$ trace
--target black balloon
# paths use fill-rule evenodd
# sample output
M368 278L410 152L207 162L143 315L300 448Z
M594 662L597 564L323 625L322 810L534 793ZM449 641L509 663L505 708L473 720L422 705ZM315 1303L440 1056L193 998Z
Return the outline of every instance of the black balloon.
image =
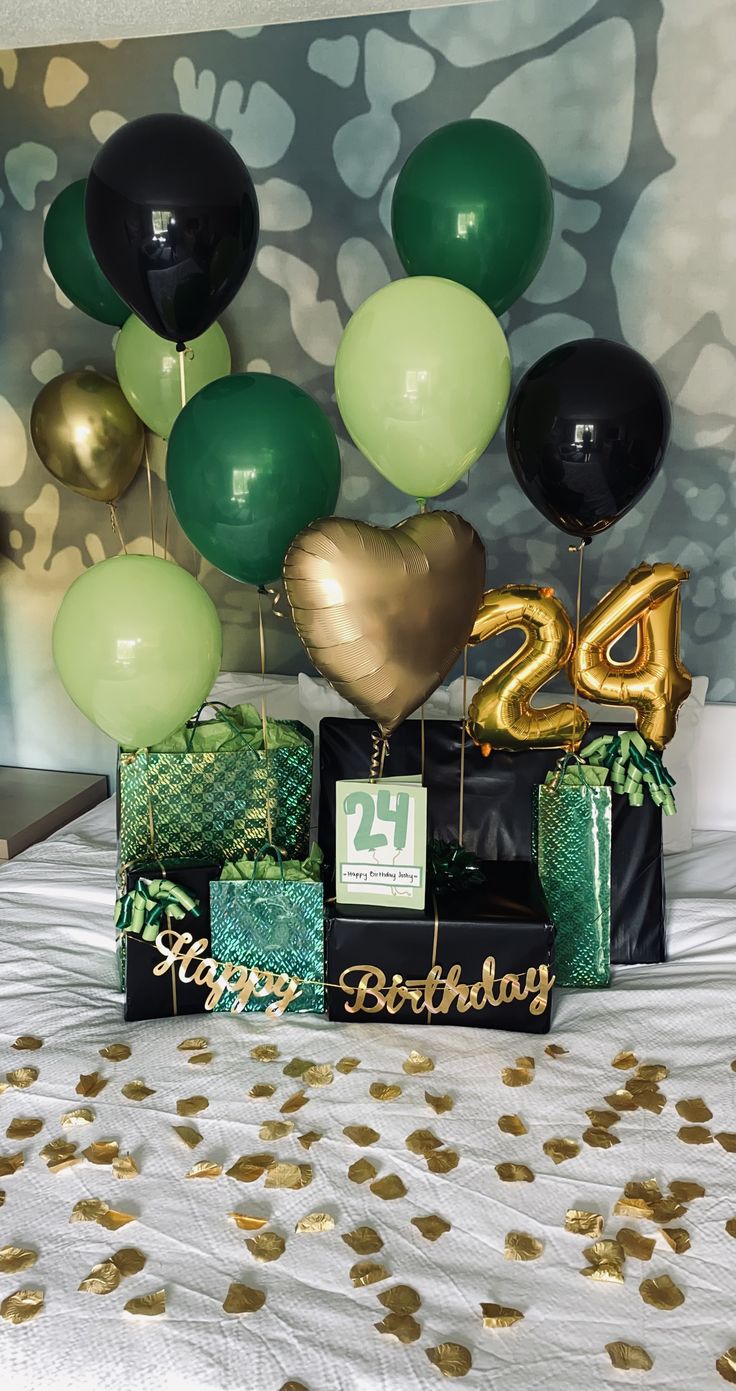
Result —
M258 206L253 181L239 154L223 136L195 118L178 114L145 115L123 126L107 140L95 159L86 185L86 225L95 257L118 294L154 332L180 345L204 333L235 295L253 262L259 228Z
M509 458L518 482L537 509L563 531L587 539L607 529L634 506L654 480L663 460L670 429L670 407L665 388L653 367L632 348L600 338L570 342L545 354L523 377L513 396L507 416L506 442Z

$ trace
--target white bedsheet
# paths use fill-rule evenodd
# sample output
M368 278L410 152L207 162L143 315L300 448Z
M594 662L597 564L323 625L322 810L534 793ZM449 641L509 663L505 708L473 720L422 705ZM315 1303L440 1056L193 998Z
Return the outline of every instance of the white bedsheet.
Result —
M0 1299L21 1286L45 1290L44 1312L19 1328L0 1320L0 1367L14 1389L234 1388L240 1391L277 1391L291 1378L316 1391L407 1391L444 1384L423 1350L449 1340L469 1348L474 1362L464 1386L525 1391L556 1385L573 1391L632 1384L697 1391L723 1386L714 1362L735 1340L736 1243L723 1227L736 1213L736 1157L715 1143L693 1149L678 1138L677 1100L703 1095L713 1112L712 1132L736 1130L736 870L736 836L701 832L692 852L667 860L671 960L662 966L619 970L610 991L559 994L550 1039L474 1030L328 1024L313 1016L282 1021L208 1016L125 1025L116 988L112 912L114 858L111 803L0 869L0 1041L3 1071L29 1063L41 1071L35 1086L0 1095L1 1154L25 1151L25 1167L1 1181L0 1242L37 1248L38 1264L18 1276L0 1275ZM678 1257L659 1236L651 1262L627 1261L625 1285L600 1284L581 1277L583 1240L562 1229L568 1206L603 1212L609 1237L625 1224L654 1236L654 1225L612 1217L613 1206L628 1179L698 1179L708 1190L675 1225L687 1227L693 1248ZM621 1047L669 1067L664 1113L626 1112L617 1127L622 1143L606 1152L582 1144L579 1156L556 1167L541 1146L551 1136L581 1139L586 1112L625 1079L610 1063ZM314 1182L302 1191L274 1190L229 1179L185 1181L183 1175L201 1157L229 1165L240 1155L262 1152L313 1166ZM282 1074L283 1064L296 1055L334 1064L344 1054L361 1058L359 1070L307 1092L310 1102L294 1115L294 1134L276 1142L261 1141L257 1130L300 1085ZM139 1163L141 1176L127 1183L86 1162L52 1176L37 1151L61 1134L82 1142L112 1138ZM372 1327L384 1314L376 1295L401 1281L421 1295L421 1339L406 1347ZM390 1281L354 1290L348 1274L357 1257L338 1235L365 1222L380 1231ZM81 1278L121 1246L138 1246L147 1256L146 1269L104 1298L77 1291ZM288 1242L282 1259L270 1264L255 1262L227 1213L234 1209L267 1216ZM461 1156L454 1173L434 1175L403 1143L417 1127L429 1127ZM400 1174L407 1197L386 1203L346 1178L347 1167L365 1153L384 1174ZM67 1219L76 1201L101 1197L138 1218L118 1234ZM603 1348L617 1338L644 1345L655 1367L641 1378L614 1371ZM641 1301L639 1282L667 1272L684 1289L685 1304L660 1313ZM209 1110L189 1120L205 1137L190 1153L173 1133L177 1097L207 1095ZM255 1315L227 1316L221 1304L233 1280L261 1287L268 1301ZM544 1241L543 1257L527 1264L503 1260L504 1233L515 1228ZM125 1300L161 1287L168 1293L166 1318L148 1321L122 1315ZM526 1317L511 1330L485 1330L480 1315L481 1300L516 1306ZM533 1085L509 1090L499 1074L522 1053L536 1057ZM192 1032L207 1035L214 1058L209 1066L193 1067L175 1045ZM453 1225L437 1243L426 1242L409 1219L436 1212ZM3 1138L14 1116L43 1117L45 1129L25 1143ZM319 1209L335 1216L334 1232L294 1235L297 1219ZM534 1183L501 1183L493 1167L500 1161L524 1162L537 1174ZM61 1131L59 1116L76 1105L91 1105L96 1122L77 1131ZM433 1057L436 1071L427 1076L405 1076L401 1064L414 1047ZM79 1075L97 1069L110 1080L95 1100L74 1094ZM342 1133L349 1124L369 1124L381 1135L369 1151L357 1149ZM521 1114L529 1133L519 1138L500 1133L496 1120L503 1112ZM117 1065L99 1058L98 1049L113 1041L129 1042L133 1056ZM436 1117L424 1101L425 1088L454 1097L453 1111ZM399 1099L380 1104L367 1091L374 1080L401 1084ZM141 1103L123 1098L120 1086L139 1077L156 1091ZM18 1033L36 1033L45 1043L37 1053L15 1053L10 1046ZM253 1044L276 1042L281 1060L263 1065L249 1058ZM272 1100L249 1100L249 1087L264 1080L278 1085ZM309 1129L324 1135L306 1154L295 1138ZM551 1038L570 1052L554 1062L543 1050Z

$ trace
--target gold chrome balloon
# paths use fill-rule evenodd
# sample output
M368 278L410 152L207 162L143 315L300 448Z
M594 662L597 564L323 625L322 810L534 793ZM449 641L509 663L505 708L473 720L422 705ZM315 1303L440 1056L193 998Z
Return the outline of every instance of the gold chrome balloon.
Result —
M31 437L40 459L52 476L78 494L103 502L114 502L123 494L134 478L143 456L144 429L116 382L92 370L84 369L61 374L47 383L36 398L31 412Z
M601 704L634 706L637 729L655 748L662 749L675 734L678 708L691 692L692 679L679 656L681 596L679 589L690 573L679 566L667 563L642 563L602 598L581 623L578 647L569 664L570 681L577 684L581 694ZM627 661L617 662L611 658L611 647L635 624L637 628L637 644L634 656Z
M511 585L486 592L469 641L474 646L510 629L520 629L524 635L522 646L483 681L469 707L468 726L472 738L488 752L492 747L514 751L535 747L576 747L589 726L589 719L583 710L568 703L555 704L545 709L535 709L530 702L535 692L567 663L572 652L574 640L572 626L566 611L551 589L530 585Z
M301 532L291 544L284 562L284 583L297 632L314 665L338 692L378 725L385 738L435 690L459 656L468 640L482 595L485 573L485 551L479 536L467 522L452 512L436 511L413 516L390 529L332 516L314 523Z

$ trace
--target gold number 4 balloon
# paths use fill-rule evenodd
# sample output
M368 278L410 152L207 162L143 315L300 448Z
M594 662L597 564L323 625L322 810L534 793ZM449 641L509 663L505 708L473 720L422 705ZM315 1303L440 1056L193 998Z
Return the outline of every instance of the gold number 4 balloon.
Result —
M638 731L656 748L662 749L674 735L678 709L691 690L691 676L680 660L680 587L690 572L669 563L641 564L604 597L581 622L578 645L575 649L571 622L561 602L547 589L536 586L511 586L486 592L469 642L476 644L511 628L521 628L525 638L519 650L483 681L468 710L469 734L486 751L493 747L514 750L530 747L578 747L589 725L588 716L569 702L537 710L531 703L533 695L557 672L567 668L570 681L580 694L597 703L634 706ZM610 653L621 637L635 625L637 636L635 656L619 663Z

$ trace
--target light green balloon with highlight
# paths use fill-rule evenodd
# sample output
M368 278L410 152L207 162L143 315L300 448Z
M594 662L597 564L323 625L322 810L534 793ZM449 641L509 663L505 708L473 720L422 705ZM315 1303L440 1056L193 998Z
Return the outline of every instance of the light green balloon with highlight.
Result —
M175 420L182 407L179 353L172 342L157 335L135 315L131 315L121 329L115 350L116 372L121 389L132 408L147 427L164 439L168 439ZM184 381L186 401L211 382L231 373L231 354L225 334L218 323L214 323L204 334L188 343L184 356Z
M351 318L339 344L335 366L336 399L344 422L357 447L392 484L415 499L435 497L453 486L485 450L502 420L510 389L511 365L507 341L495 315L475 293L452 281L434 277L418 276L390 283L369 297Z
M126 749L138 749L157 744L190 718L208 697L221 664L222 632L218 615L210 596L186 570L160 557L127 554L108 559L91 567L75 580L62 601L53 629L53 654L58 673L69 697L92 723Z

